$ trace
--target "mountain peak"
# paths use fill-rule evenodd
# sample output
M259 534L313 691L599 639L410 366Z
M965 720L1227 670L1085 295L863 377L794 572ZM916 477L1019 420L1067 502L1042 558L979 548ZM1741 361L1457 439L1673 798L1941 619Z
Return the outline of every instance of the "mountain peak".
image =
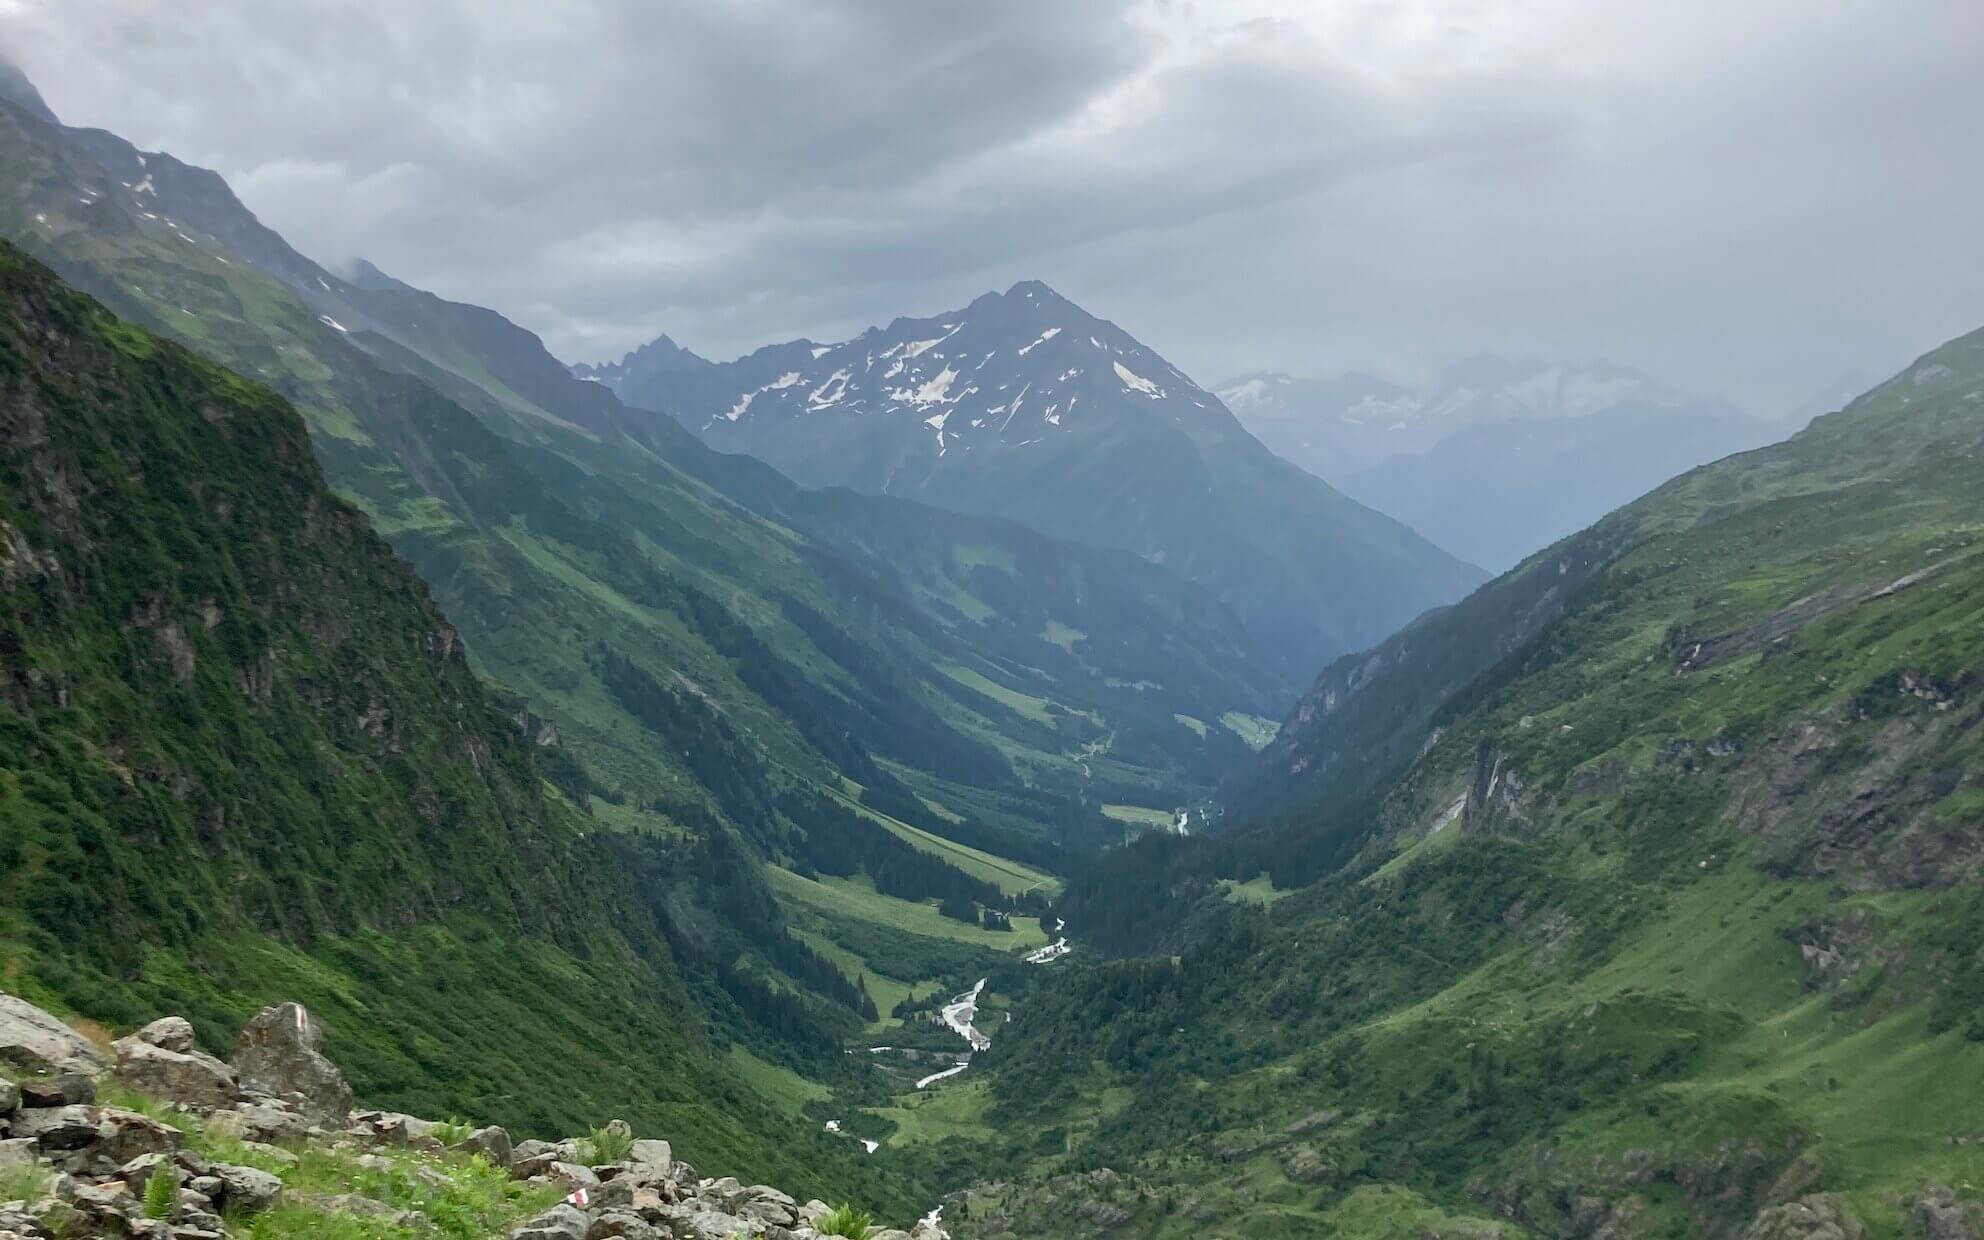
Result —
M24 71L10 60L0 57L0 100L15 105L41 121L52 126L61 124Z
M1074 304L1043 281L1036 279L1024 279L1013 284L1005 293L1006 298L1042 298L1070 305Z
M413 287L389 275L368 260L360 258L353 261L346 277L358 288L374 291L418 292Z

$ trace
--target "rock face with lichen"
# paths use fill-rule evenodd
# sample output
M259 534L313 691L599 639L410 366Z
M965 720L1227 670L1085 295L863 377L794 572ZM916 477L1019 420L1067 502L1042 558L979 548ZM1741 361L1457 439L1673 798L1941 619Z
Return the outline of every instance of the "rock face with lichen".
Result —
M350 1113L354 1096L341 1071L323 1053L324 1030L300 1004L286 1003L265 1008L243 1030L236 1042L230 1065L243 1084L278 1097L300 1099L304 1112L329 1121Z

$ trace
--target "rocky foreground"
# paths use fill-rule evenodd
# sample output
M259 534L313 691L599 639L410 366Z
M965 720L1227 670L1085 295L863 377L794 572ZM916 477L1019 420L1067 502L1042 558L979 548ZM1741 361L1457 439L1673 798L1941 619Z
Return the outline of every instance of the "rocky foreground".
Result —
M832 1223L826 1202L799 1203L773 1187L703 1177L659 1139L637 1139L623 1122L611 1121L586 1137L514 1142L505 1130L353 1108L353 1092L323 1051L323 1030L300 1004L267 1007L242 1030L228 1062L199 1051L188 1021L163 1018L104 1049L20 998L0 993L0 1240L112 1237L154 1240L216 1240L227 1235L509 1236L514 1240L730 1240L734 1237L810 1240ZM871 1240L945 1240L935 1222L925 1221L911 1231L871 1231Z

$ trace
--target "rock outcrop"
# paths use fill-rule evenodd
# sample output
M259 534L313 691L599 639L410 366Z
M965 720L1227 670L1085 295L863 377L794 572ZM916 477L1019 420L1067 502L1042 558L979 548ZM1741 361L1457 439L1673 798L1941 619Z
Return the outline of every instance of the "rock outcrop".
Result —
M282 1098L299 1098L303 1112L320 1121L339 1122L352 1110L353 1094L341 1071L322 1053L323 1029L299 1003L284 1003L264 1009L247 1025L237 1039L230 1064L242 1085Z
M110 1066L110 1058L89 1041L57 1019L14 995L0 992L0 1063L27 1073L68 1072L99 1074Z
M191 1107L223 1107L237 1102L242 1095L234 1070L220 1060L197 1049L190 1024L179 1018L166 1018L114 1043L117 1077L131 1087L159 1099Z
M114 1070L112 1060L57 1019L11 996L0 996L0 1048L14 1048L8 1064L32 1074L17 1082L0 1075L0 1168L30 1187L28 1198L0 1203L0 1240L222 1240L231 1224L293 1202L302 1209L375 1219L417 1234L432 1227L417 1198L431 1191L438 1201L454 1175L488 1184L489 1166L540 1189L555 1188L565 1199L529 1220L505 1224L513 1240L817 1240L824 1202L799 1203L775 1187L701 1176L662 1139L640 1138L618 1119L585 1138L514 1143L502 1127L464 1128L390 1111L351 1111L351 1088L322 1050L323 1032L299 1004L282 1004L262 1010L239 1035L232 1066L200 1051L191 1025L179 1018L160 1019L115 1043L114 1073L122 1085L199 1118L195 1128L97 1102L97 1078ZM299 1149L346 1160L356 1183L418 1184L415 1202L350 1191L333 1197L288 1194L283 1173L299 1164ZM877 1230L872 1240L945 1240L934 1220L909 1231ZM252 1158L254 1167L209 1157L218 1138L231 1158ZM168 1177L176 1192L156 1193L158 1177ZM603 1147L625 1156L600 1162Z

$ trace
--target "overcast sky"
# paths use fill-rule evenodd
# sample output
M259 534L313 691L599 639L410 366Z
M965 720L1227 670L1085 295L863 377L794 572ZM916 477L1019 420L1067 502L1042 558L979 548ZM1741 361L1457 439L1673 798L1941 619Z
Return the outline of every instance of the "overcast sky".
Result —
M833 340L901 314L932 314L1020 278L1040 278L1145 340L1205 383L1257 367L1312 375L1355 366L1410 377L1473 351L1617 360L1763 411L1798 403L1846 369L1884 370L1984 320L1984 2L1951 0L997 0L0 0L0 49L24 66L59 115L220 170L265 221L330 266L361 255L408 281L510 314L571 361L610 357L661 332L715 357L798 335Z

